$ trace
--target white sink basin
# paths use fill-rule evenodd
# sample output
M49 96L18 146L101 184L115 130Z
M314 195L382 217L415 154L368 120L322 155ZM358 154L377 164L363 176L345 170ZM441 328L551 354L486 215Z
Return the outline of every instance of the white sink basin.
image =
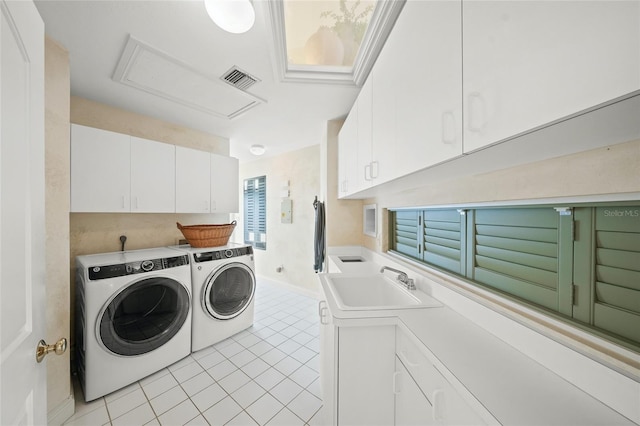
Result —
M336 274L328 274L326 280L331 292L339 308L343 310L369 310L419 308L424 306L423 302L410 291L399 284L381 274L377 275L367 275L359 276Z

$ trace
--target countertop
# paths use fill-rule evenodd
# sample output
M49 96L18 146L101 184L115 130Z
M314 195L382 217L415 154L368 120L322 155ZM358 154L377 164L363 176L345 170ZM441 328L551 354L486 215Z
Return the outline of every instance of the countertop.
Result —
M393 320L406 333L412 334L423 346L422 350L438 359L440 369L444 368L456 379L503 425L634 425L631 421L603 403L469 320L445 305L435 307L377 311L341 311L335 302L322 273L320 279L325 299L337 325L347 325L349 320L359 319L380 320L383 324ZM350 274L379 272L380 266L367 259L356 264L340 262L339 255L333 254L330 260L340 269Z

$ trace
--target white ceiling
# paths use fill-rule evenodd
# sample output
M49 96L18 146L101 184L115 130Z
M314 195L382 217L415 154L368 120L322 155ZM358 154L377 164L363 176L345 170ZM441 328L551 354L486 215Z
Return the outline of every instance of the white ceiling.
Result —
M359 90L354 85L281 82L281 76L275 74L272 33L267 18L267 0L254 0L256 19L254 27L246 34L229 34L218 28L209 18L201 0L109 1L100 0L78 1L38 0L36 5L45 23L46 33L69 51L71 74L71 94L209 133L229 138L231 155L245 162L256 159L248 150L252 144L261 144L267 148L266 157L320 143L327 120L346 116ZM216 80L235 65L262 81L248 88L247 92L265 101L233 119L214 115L115 81L112 77L130 36L161 52L199 73Z

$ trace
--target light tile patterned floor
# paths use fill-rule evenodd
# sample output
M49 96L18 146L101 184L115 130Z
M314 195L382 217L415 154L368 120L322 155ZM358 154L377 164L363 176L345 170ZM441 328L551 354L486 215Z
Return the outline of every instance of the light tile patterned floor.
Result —
M78 384L74 379L76 397L76 413L65 425L158 425L319 425L321 421L320 410L322 405L319 378L319 328L316 300L266 283L258 282L256 293L255 318L253 327L206 349L199 351L168 367L123 389L86 404Z

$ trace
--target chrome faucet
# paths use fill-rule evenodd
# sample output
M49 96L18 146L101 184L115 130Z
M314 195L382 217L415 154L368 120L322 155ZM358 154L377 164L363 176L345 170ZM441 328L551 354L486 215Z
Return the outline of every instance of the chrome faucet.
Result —
M417 290L413 279L408 277L408 275L404 272L387 266L383 266L380 270L380 273L384 273L385 270L388 270L397 273L398 275L396 279L399 283L403 284L408 290Z

